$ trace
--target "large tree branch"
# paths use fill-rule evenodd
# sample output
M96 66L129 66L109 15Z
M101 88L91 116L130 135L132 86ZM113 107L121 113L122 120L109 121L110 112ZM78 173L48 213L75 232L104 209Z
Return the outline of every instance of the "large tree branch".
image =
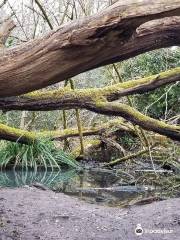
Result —
M179 43L179 19L178 17L173 20L167 19L167 25L160 21L162 23L151 23L155 25L148 33L140 28L136 29L141 25L151 20L166 17L180 15L180 0L140 0L136 2L133 0L127 0L124 5L124 1L119 1L104 11L86 19L77 21L69 25L65 25L58 30L51 33L43 39L32 41L24 45L7 51L5 56L3 52L0 61L0 95L1 97L18 95L24 93L50 85L76 75L82 72L107 64L111 63L134 56L143 52L161 47L165 47Z
M67 102L68 98L67 97L63 105L63 97L61 103L62 108L69 107L73 107L73 108L77 106L82 108L82 107L87 109L98 113L107 115L120 116L133 123L140 126L141 127L146 130L153 131L162 135L164 135L174 140L180 141L180 127L167 124L162 121L157 120L144 115L132 108L127 105L119 103L109 102L102 98L96 97L96 95L89 95L89 101L86 95L86 99L81 97L84 95L79 95L75 97L73 102L71 102L71 97L69 103ZM45 108L46 110L49 106L54 109L53 104L56 106L56 101L51 102L51 100L48 104L47 99L45 94L45 98L44 100L40 98L39 105L35 104L36 108L41 108L41 104L43 104L43 106L48 106ZM3 134L1 132L0 136L4 139L5 139L6 133L3 138ZM27 102L26 101L26 106L28 106ZM32 102L31 105L32 107Z
M144 129L149 131L153 131L160 134L168 137L174 140L180 141L180 126L174 126L167 124L162 121L157 120L144 115L138 111L132 108L125 104L110 102L105 102L94 102L89 103L88 109L98 113L107 115L120 116L131 122L140 126ZM58 131L36 132L29 132L25 130L15 129L17 128L12 128L2 124L0 124L0 138L5 140L16 141L23 143L25 143L36 140L38 138L46 137L54 139L61 139L69 137L73 137L78 136L77 130L68 131L68 129L63 131ZM86 130L87 129L83 129L83 135L86 136L91 135L95 135L100 133L104 127L94 128ZM134 133L133 129L128 125L121 122L121 124L118 122L120 131L127 131L131 133ZM108 125L108 128L111 128L113 126Z
M34 92L24 95L18 97L14 97L0 98L0 109L4 111L13 110L45 110L43 111L53 110L79 108L88 108L90 103L95 101L104 100L113 101L118 99L121 97L130 95L135 94L142 94L155 89L161 86L175 82L180 79L180 67L177 67L168 71L147 77L135 80L125 82L102 88L80 89L73 90L68 88L64 88L56 90L50 91L38 92Z
M151 117L144 115L138 111L129 106L125 104L111 102L98 102L88 108L90 110L98 113L107 115L120 116L124 118L134 124L138 125L144 129L149 131L153 131L160 134L168 137L174 140L180 141L180 126L175 126L167 124L165 122L151 118Z
M79 134L78 129L73 128L69 129L61 130L50 131L36 132L32 132L25 130L15 128L2 124L0 124L0 139L6 140L23 143L30 143L38 139L45 138L49 138L52 140L62 140L67 138L78 137L79 137ZM89 128L83 128L83 136L89 136L100 135L108 130L108 134L111 135L116 134L117 131L118 135L120 133L127 132L135 136L136 135L131 124L126 123L121 119L116 119L103 124L100 126L93 127Z

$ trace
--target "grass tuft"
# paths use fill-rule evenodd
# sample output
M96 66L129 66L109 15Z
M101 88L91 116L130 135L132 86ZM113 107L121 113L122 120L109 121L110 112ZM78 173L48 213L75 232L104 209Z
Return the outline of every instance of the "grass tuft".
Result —
M6 168L10 166L13 166L13 168L20 167L27 169L30 168L37 170L39 167L44 168L47 170L48 168L61 170L61 167L79 168L80 166L78 162L71 156L67 153L60 149L57 149L55 145L52 141L45 139L41 139L37 141L30 145L21 144L17 143L12 143L12 142L1 145L0 150L0 165L1 169Z

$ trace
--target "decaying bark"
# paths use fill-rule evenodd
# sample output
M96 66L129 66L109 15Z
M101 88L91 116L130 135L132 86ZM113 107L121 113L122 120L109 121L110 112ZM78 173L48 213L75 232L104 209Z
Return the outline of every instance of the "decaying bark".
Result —
M1 55L0 64L0 97L12 96L21 94L53 84L88 70L125 59L153 49L179 44L179 17L169 18L164 20L156 21L162 17L180 16L180 0L140 0L135 2L134 0L128 0L126 1L118 1L110 7L103 11L93 16L61 27L56 31L52 32L47 36L40 40L34 40L22 46L11 49ZM155 19L155 21L146 25L147 22Z

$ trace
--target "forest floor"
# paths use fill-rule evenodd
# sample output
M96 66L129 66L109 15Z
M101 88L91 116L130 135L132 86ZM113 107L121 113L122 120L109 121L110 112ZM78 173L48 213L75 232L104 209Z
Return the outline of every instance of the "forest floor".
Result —
M136 240L134 239L162 240L169 239L178 240L180 235L180 199L171 199L140 206L133 206L125 208L119 208L99 206L94 204L87 203L75 198L48 190L44 191L33 187L26 187L13 189L4 188L0 189L0 240L34 240L38 239L43 240L97 240L101 239L106 240ZM137 224L141 224L144 232L141 236L136 236L135 231Z

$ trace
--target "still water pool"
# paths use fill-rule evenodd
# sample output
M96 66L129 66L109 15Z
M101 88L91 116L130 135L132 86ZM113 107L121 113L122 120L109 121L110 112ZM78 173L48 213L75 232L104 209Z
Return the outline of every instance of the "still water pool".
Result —
M93 203L104 205L113 206L122 206L133 200L145 197L151 196L156 190L151 186L138 186L133 183L132 177L128 175L118 174L110 170L106 170L92 169L79 172L74 170L64 171L46 171L40 170L36 171L30 170L26 171L18 170L8 170L0 172L0 187L10 187L12 188L26 186L26 187L38 184L41 184L57 192L62 192L69 195L77 197L88 202Z

